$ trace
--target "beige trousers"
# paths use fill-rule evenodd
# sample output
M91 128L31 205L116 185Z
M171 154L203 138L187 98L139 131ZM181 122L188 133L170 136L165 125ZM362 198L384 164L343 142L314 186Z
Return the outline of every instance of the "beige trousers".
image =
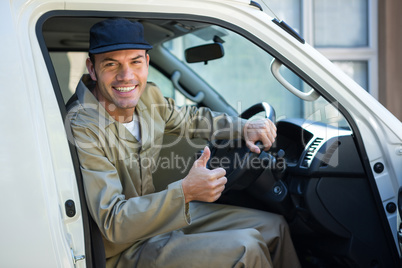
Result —
M108 267L113 261L115 267L169 267L176 268L181 267L185 268L198 267L202 268L209 267L223 268L228 267L276 267L283 267L296 268L300 266L297 256L295 252L286 221L279 215L245 208L214 204L196 202L190 204L190 210L192 222L188 227L169 233L160 235L147 240L141 247L134 250L129 248L118 257L108 261Z

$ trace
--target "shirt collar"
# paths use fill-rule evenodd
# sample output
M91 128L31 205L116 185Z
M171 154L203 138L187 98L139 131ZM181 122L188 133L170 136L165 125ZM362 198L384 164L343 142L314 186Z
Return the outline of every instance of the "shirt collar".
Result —
M77 97L80 104L87 112L92 114L94 119L97 118L99 124L104 122L104 126L106 127L115 122L117 122L109 114L103 106L99 102L95 97L90 90L92 90L95 86L95 82L91 78L89 74L84 74L81 79L77 87L76 92Z

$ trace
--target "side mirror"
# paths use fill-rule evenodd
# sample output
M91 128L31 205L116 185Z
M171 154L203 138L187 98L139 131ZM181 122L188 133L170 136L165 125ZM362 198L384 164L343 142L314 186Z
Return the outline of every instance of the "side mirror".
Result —
M224 51L223 47L221 43L211 43L213 44L208 44L189 48L185 50L185 57L187 62L190 63L203 62L207 63L210 60L214 60L220 58L224 56Z

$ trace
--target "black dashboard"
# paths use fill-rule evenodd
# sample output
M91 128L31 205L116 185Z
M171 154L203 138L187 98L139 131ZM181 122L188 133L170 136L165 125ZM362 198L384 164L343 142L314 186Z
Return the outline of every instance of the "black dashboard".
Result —
M289 119L277 122L277 132L278 134L276 144L272 152L276 153L280 150L284 150L284 158L287 165L287 172L291 175L318 176L327 176L344 175L363 176L364 172L361 163L353 138L352 131L319 122L310 121L302 119Z
M333 256L334 262L327 267L354 267L355 263L365 264L360 267L370 267L370 260L375 259L379 260L388 254L385 246L387 242L384 233L377 231L381 229L381 222L372 186L365 171L352 131L347 129L339 128L322 123L308 121L301 119L280 120L277 124L277 139L273 154L279 154L279 149L284 151L283 158L286 164L286 170L278 177L273 176L269 178L265 172L249 189L251 195L258 198L268 210L281 214L287 219L290 227L295 245L302 254L314 258L321 258L325 256ZM384 245L375 249L369 245Z
M376 199L376 189L370 180L364 165L354 134L351 130L302 119L288 119L277 122L277 135L276 142L269 153L276 158L276 163L283 161L286 168L279 171L274 168L266 168L251 184L247 184L247 188L240 190L232 190L223 195L221 202L263 210L283 215L288 223L296 249L300 255L318 262L324 260L329 262L312 267L378 267L372 264L380 261L386 263L384 256L390 255L387 239L383 231L381 208Z

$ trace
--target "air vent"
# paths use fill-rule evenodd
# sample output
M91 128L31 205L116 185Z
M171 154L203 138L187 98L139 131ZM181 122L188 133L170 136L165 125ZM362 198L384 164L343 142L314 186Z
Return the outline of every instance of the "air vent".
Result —
M308 147L306 151L305 155L301 164L301 167L306 167L307 169L310 165L313 158L316 153L317 149L320 145L323 140L323 138L319 138L317 137Z

